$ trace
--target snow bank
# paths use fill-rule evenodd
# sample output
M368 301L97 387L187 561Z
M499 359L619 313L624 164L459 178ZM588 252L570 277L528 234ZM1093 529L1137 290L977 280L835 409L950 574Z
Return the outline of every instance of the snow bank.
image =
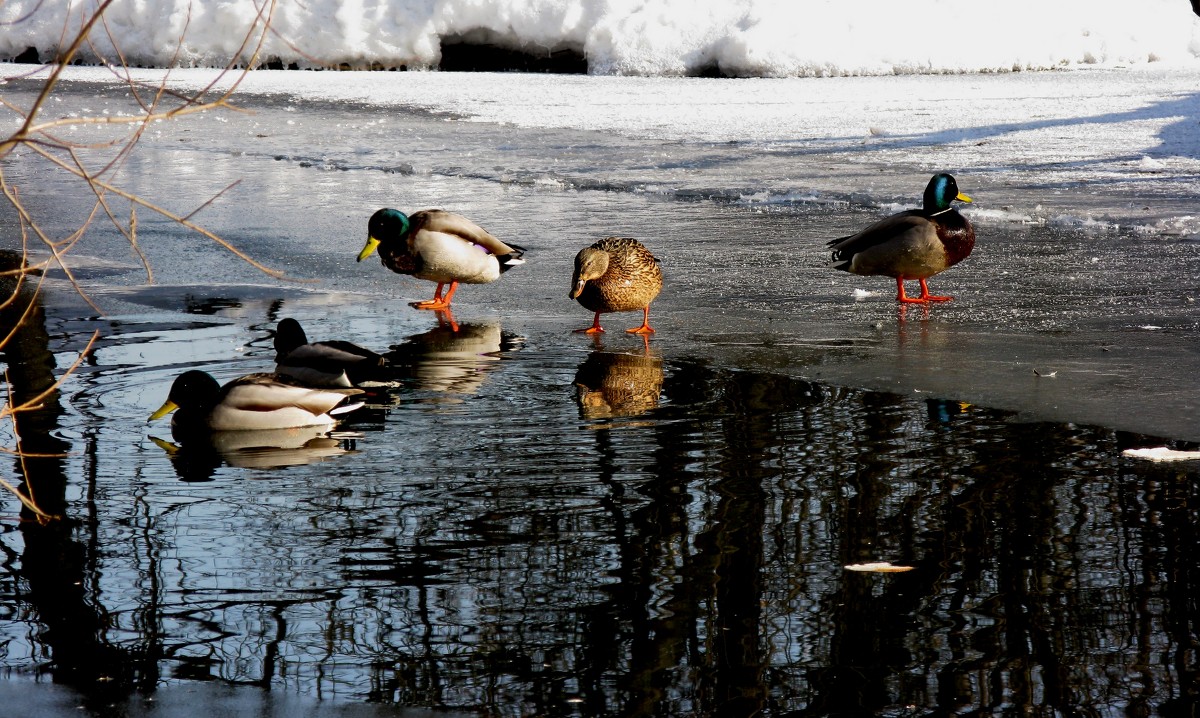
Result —
M1000 6L949 0L563 0L279 0L258 61L279 61L304 67L334 66L434 68L440 61L443 42L477 41L540 55L567 48L585 55L590 73L675 76L715 70L737 76L801 76L1009 71L1091 64L1109 65L1152 62L1195 63L1200 55L1200 21L1182 0L1146 0L1098 3L1093 0L1010 0ZM250 0L123 0L112 5L90 38L97 52L112 60L114 44L130 63L157 66L220 66L252 54L242 43L259 23L260 7ZM12 58L33 46L47 60L84 21L79 3L68 0L8 0L0 4L0 57Z

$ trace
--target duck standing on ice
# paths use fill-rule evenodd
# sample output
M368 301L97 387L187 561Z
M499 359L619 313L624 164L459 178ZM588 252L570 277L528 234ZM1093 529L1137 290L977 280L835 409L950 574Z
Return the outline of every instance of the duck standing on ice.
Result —
M969 221L950 206L953 200L971 203L971 198L960 192L953 176L942 173L932 177L924 192L922 208L892 215L869 226L856 234L831 241L833 268L860 275L878 275L895 277L897 284L897 301L904 303L926 303L934 301L949 301L953 297L930 295L926 280L965 259L972 251L975 241L974 231ZM921 292L919 297L908 297L905 291L904 280L919 280Z

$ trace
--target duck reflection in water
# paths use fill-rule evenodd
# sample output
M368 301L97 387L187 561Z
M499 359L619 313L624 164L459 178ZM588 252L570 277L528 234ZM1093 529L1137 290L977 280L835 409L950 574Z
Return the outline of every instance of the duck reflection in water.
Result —
M658 406L664 378L662 358L646 349L643 353L610 352L599 350L591 352L577 370L575 377L576 396L582 417L587 420L628 417L640 415Z
M174 443L155 436L148 437L167 453L179 478L184 481L209 481L222 465L234 468L267 470L306 465L326 460L357 451L354 439L331 434L327 427L314 426L287 429L207 432L173 430Z
M458 324L451 318L443 319L439 311L439 325L431 330L410 336L402 343L394 346L385 356L398 378L404 380L415 389L456 395L475 394L482 385L490 372L498 367L504 353L517 350L524 344L520 337L504 332L498 322L477 322Z

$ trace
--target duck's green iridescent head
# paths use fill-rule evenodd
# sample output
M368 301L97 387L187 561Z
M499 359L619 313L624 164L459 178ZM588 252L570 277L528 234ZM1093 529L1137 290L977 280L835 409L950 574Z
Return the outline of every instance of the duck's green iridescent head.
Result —
M209 373L198 370L190 370L178 376L173 383L166 402L149 417L148 421L154 421L178 409L205 411L214 406L219 399L221 386Z
M932 177L924 192L923 206L926 211L933 213L943 212L949 209L952 201L956 200L971 203L972 199L959 191L955 178L949 174L941 173Z
M357 257L357 261L361 261L372 254L381 242L389 242L402 240L410 231L411 225L409 218L406 214L396 209L384 208L375 212L369 220L367 243Z

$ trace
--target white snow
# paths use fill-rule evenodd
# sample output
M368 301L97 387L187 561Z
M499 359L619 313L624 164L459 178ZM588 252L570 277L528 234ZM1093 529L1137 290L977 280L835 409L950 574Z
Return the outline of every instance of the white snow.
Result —
M585 55L591 74L678 76L716 67L726 74L763 77L981 72L1155 63L1196 63L1200 48L1200 21L1183 0L1053 0L1009 0L1001 5L950 0L395 0L281 0L276 4L249 0L124 0L110 6L83 54L115 60L114 45L130 63L157 66L222 66L234 60L249 61L261 36L257 61L278 60L308 68L335 65L430 68L439 63L443 42L472 39L537 54L569 48ZM92 6L66 0L7 0L0 5L0 57L12 57L33 46L47 59L78 29ZM890 127L862 128L873 135L888 136ZM271 31L263 35L261 17L270 15Z
M729 198L762 209L797 203L875 205L881 215L915 206L924 172L951 171L976 202L962 209L976 223L1046 225L1093 234L1135 229L1148 237L1199 235L1200 223L1190 198L1200 195L1200 21L1182 0L1009 2L1002 12L941 0L835 2L556 0L281 0L261 54L307 65L340 62L435 66L444 38L475 36L523 47L582 49L593 73L635 73L648 76L586 76L503 73L259 71L227 74L217 85L239 80L238 95L284 95L296 98L298 122L306 100L418 108L477 122L522 128L586 130L675 143L721 143L734 148L706 171L681 164L638 182L639 191L732 192ZM130 62L222 65L237 51L256 17L255 6L243 0L124 0L111 6L95 45L103 49L110 34ZM6 0L1 7L0 58L35 44L45 56L80 17L77 5L67 21L65 0ZM135 77L186 91L214 83L216 69L133 70ZM742 75L792 76L728 79L673 77L715 64ZM105 68L71 67L67 79L112 84L114 74ZM0 64L0 75L23 75L35 67ZM547 175L540 183L564 183L564 177ZM1039 72L987 71L1053 67Z

